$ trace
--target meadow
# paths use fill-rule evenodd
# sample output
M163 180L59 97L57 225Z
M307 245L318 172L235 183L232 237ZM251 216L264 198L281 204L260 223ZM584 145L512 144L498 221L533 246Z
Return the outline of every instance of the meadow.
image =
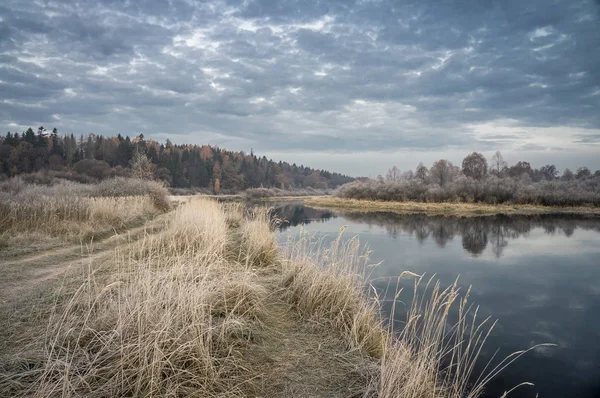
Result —
M368 250L355 238L346 239L342 232L330 245L305 234L280 247L272 234L278 222L266 208L245 206L241 203L221 203L209 198L195 198L170 204L166 191L157 183L117 178L90 187L72 183L44 188L13 181L3 184L0 205L2 248L0 266L4 275L0 282L0 395L47 397L85 396L188 397L306 396L321 397L478 397L484 392L486 382L524 352L519 352L488 367L484 374L474 375L476 359L494 323L489 319L478 319L476 308L468 302L468 292L461 292L456 284L442 290L436 281L406 271L399 278L413 278L415 287L424 286L427 293L413 298L403 330L394 330L381 315L381 300L366 282L372 266ZM36 236L49 236L48 245L36 246ZM52 246L61 241L60 250Z

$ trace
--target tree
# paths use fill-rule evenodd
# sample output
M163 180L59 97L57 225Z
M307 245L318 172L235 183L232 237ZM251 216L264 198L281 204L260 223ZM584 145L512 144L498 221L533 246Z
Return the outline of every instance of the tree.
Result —
M553 180L557 177L558 171L554 165L545 165L540 168L540 172L544 178L544 179L549 180Z
M419 163L416 169L415 173L415 177L421 181L423 183L425 182L428 176L429 171L426 166L423 165L423 163Z
M31 128L28 128L24 134L23 139L24 141L29 143L33 145L35 144L36 140L35 134Z
M439 185L443 188L448 182L452 181L454 174L454 166L450 161L442 159L434 163L430 170L430 175L433 180Z
M414 179L414 172L410 169L403 173L402 174L402 179L409 181L410 180Z
M56 155L61 158L63 157L63 148L62 148L60 140L58 136L58 131L55 127L52 131L50 138L50 143L51 147L50 152L51 155Z
M590 176L591 176L591 171L586 167L579 167L576 172L576 179L586 178Z
M73 134L71 134L70 137L65 137L64 140L65 151L66 161L67 166L72 166L75 161L76 163L77 144L76 140Z
M88 135L87 143L85 145L85 158L88 159L95 159L96 142L94 134L89 134L91 135Z
M244 182L243 175L239 174L233 162L229 161L223 165L221 172L222 176L222 184L224 189L237 190L243 189Z
M400 178L400 171L395 165L387 171L386 177L386 181L391 182L397 182Z
M27 173L32 171L34 149L33 151L33 144L26 141L21 141L17 147L12 149L9 158L9 164L11 172L13 176L17 173L23 172Z
M518 177L520 178L523 174L527 174L531 177L533 174L533 170L531 167L530 163L525 161L518 161L514 166L510 167L508 171L510 176L513 177Z
M310 175L305 178L304 183L304 187L311 187L317 189L327 189L327 185L325 181L323 179L319 171L320 170L314 170Z
M156 165L152 164L149 160L145 154L138 150L136 150L133 156L132 163L131 162L132 175L138 178L145 180L152 180L154 177L154 173L156 170Z
M464 158L462 164L462 170L465 175L472 178L476 180L481 180L486 176L488 167L487 161L482 154L477 152L473 152L473 153Z
M507 165L507 164L504 160L502 155L500 151L496 151L491 160L490 169L490 171L498 177L500 177L501 174Z
M570 169L566 168L563 173L561 177L561 180L566 181L570 181L574 179L575 177L573 173Z
M42 126L41 125L38 129L37 135L35 138L34 143L34 147L39 148L43 148L47 147L47 142L45 136L46 129Z

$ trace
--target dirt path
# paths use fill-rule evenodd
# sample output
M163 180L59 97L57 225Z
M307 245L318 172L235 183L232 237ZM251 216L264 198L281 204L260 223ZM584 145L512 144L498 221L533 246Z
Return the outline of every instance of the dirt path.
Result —
M70 273L88 265L96 269L112 258L116 250L121 249L145 236L162 230L169 213L129 229L110 235L105 235L103 239L89 244L74 244L6 261L0 261L0 358L4 355L9 355L18 348L23 336L31 335L34 328L42 335L55 302L60 295L64 295L68 285L80 284L80 277L69 278Z
M31 290L50 280L56 280L71 267L78 267L88 262L95 261L114 252L116 248L123 247L129 243L140 239L161 229L164 224L164 219L162 215L147 223L109 236L101 240L93 241L87 244L78 244L44 251L36 254L0 262L0 271L3 276L0 280L0 303L7 301L11 298L19 295L26 290Z
M373 391L369 381L371 377L367 372L371 367L369 361L356 351L349 351L340 337L327 326L302 318L294 308L282 300L279 279L281 275L258 276L258 280L272 293L266 299L268 317L263 321L264 335L243 354L250 362L248 367L258 381L257 386L256 397L301 397L324 398L334 397L345 398L373 396Z

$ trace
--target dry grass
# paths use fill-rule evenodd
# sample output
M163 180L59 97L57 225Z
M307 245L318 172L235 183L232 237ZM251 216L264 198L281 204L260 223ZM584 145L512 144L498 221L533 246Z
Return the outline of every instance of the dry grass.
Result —
M414 213L468 216L476 216L502 214L595 214L600 215L598 208L590 207L554 207L534 205L506 205L504 204L492 205L477 203L441 203L407 202L378 201L351 199L346 199L330 197L304 199L303 202L309 206L333 209L337 208L344 209L350 209L354 211L388 211L406 214L414 214Z
M34 377L34 382L25 390L9 392L43 397L64 396L104 397L111 396L198 396L242 396L243 381L237 377L241 373L239 351L256 332L256 324L264 315L263 299L266 295L265 288L252 279L252 274L227 263L223 254L228 238L225 216L217 203L210 201L196 201L177 209L166 230L125 252L116 254L108 282L97 280L97 272L91 272L61 312L56 312L51 319L42 356L47 359L39 369L14 376L12 386L18 386L20 381Z
M364 287L368 268L368 251L361 251L359 240L355 238L345 242L341 234L329 247L324 247L322 241L316 241L305 235L295 243L288 243L283 277L284 297L303 314L314 319L327 322L344 337L350 349L357 349L374 358L380 358L386 345L386 333L380 320L378 303L368 297Z
M255 207L249 213L240 227L240 254L239 261L251 267L264 267L278 263L279 252L279 248L273 237L272 230L279 221L271 219L269 210L265 208Z
M211 200L196 200L180 206L173 212L168 220L168 227L162 232L139 242L139 252L134 253L137 257L151 261L159 261L164 265L169 265L173 262L177 262L182 257L188 257L205 256L208 251L217 258L222 258L229 239L227 221L218 203Z
M398 334L382 321L379 297L366 286L370 268L369 253L356 238L346 241L340 236L330 244L304 236L281 253L276 246L267 209L246 210L237 204L220 204L210 199L195 199L174 209L162 230L115 252L113 259L97 269L89 268L82 282L66 302L56 304L41 346L35 341L22 350L36 353L21 370L0 364L0 396L68 397L73 396L98 397L121 396L154 397L278 396L305 393L314 396L445 397L451 398L479 396L486 381L514 357L491 369L472 386L474 364L491 325L477 321L475 310L460 296L456 284L445 290L430 281L427 296L415 296L404 329ZM458 313L457 322L450 322L451 313ZM423 280L416 278L415 292ZM306 389L309 384L319 388Z
M432 279L423 282L423 277L409 272L403 273L397 280L407 277L415 277L414 294L402 330L395 332L393 321L386 326L382 320L380 299L375 291L369 292L367 283L370 267L368 250L361 246L356 237L345 242L342 238L343 229L334 241L328 245L305 234L289 245L284 266L284 297L306 317L328 324L343 337L350 350L358 350L376 361L379 367L372 381L380 398L456 398L481 396L487 383L507 366L529 350L517 352L504 359L488 364L481 373L475 374L482 364L477 362L480 353L495 324L489 318L481 320L477 317L478 309L468 302L469 291L462 296L456 283L442 290L439 282ZM401 290L398 283L391 318L393 319ZM424 292L417 294L424 284Z
M156 183L127 179L108 180L95 186L90 186L74 183L68 183L52 186L27 185L16 179L3 183L0 195L0 233L12 236L21 233L33 232L78 239L89 236L97 232L108 231L121 228L133 222L139 221L166 211L171 207L165 189Z
M412 304L407 316L406 323L399 336L390 340L382 359L380 397L396 397L400 396L409 398L426 397L475 397L480 396L486 381L470 386L478 355L488 335L493 328L493 324L489 325L489 319L478 322L476 312L467 303L468 294L460 298L456 283L445 290L441 290L439 282L434 282L431 291L427 289L434 280L429 280L425 288L426 294L419 295L416 293L423 279L418 277L415 282ZM450 315L456 307L458 314L458 321L450 323Z

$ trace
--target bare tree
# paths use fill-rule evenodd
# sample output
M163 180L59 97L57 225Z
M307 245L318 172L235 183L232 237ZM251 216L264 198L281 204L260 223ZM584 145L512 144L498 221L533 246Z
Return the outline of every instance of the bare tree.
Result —
M507 167L507 163L504 160L502 155L500 151L496 151L491 160L490 169L490 171L498 177L500 177L501 174L505 167Z
M407 180L407 181L410 180L414 179L414 172L410 169L403 173L402 174L402 179Z
M482 154L477 152L474 152L463 159L462 166L462 172L467 176L477 180L481 180L486 176L488 167L487 161Z
M455 171L455 167L450 161L442 159L434 163L430 170L430 175L435 182L442 187L448 182L452 181Z
M419 163L416 169L415 173L415 177L420 180L424 183L426 180L429 172L426 166L423 165L423 163Z
M396 182L400 179L401 175L400 171L395 165L387 171L386 177L386 181L391 182Z

